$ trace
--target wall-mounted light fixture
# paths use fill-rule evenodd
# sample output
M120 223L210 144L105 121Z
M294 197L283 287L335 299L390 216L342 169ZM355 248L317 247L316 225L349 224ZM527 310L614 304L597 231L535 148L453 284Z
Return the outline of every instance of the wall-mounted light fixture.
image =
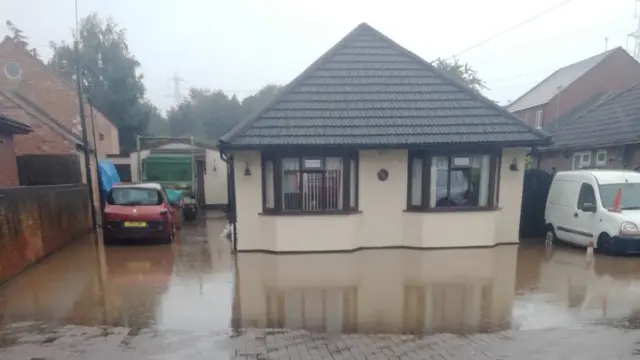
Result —
M213 171L215 172L217 171L216 162L216 158L214 158L213 161Z
M250 176L252 175L251 171L249 167L249 163L247 161L246 164L244 174L246 176Z
M513 171L518 171L519 169L518 165L517 158L514 158L511 164L510 165L510 170Z

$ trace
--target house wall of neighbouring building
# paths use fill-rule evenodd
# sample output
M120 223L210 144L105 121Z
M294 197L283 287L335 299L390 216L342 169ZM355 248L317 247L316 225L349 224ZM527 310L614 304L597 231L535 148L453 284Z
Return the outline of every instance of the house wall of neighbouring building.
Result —
M407 167L408 150L368 150L359 152L359 213L344 215L260 215L262 208L261 157L258 151L245 151L233 153L234 160L237 226L238 236L237 250L298 251L302 252L350 250L360 248L404 246L426 248L489 246L497 244L518 242L518 235L524 170L513 171L509 168L514 159L524 168L526 148L515 148L503 150L499 181L499 209L495 211L423 213L406 212L407 196ZM382 168L388 170L389 178L383 182L379 181L376 174ZM244 170L247 163L253 175L245 177Z
M5 41L0 44L0 87L8 91L18 94L61 123L69 130L75 130L77 134L81 135L79 128L80 122L77 92L73 86L58 76L41 61L10 41ZM108 154L116 154L120 152L118 141L119 136L117 127L107 119L104 115L94 108L96 146L99 157L103 158ZM4 67L7 62L14 62L18 63L22 71L21 79L17 80L9 78L5 75ZM89 141L92 145L94 128L91 120L91 108L85 101L85 113L87 120L87 128L89 132ZM102 133L102 140L99 139Z
M590 71L585 74L570 85L545 105L544 111L549 117L545 117L545 123L552 123L557 117L566 113L586 100L598 93L604 93L609 91L618 92L626 90L640 82L640 64L629 55L622 52L614 52L598 64Z
M235 300L242 315L237 327L288 328L299 326L303 323L324 325L327 332L348 332L358 330L362 332L383 333L393 329L402 329L413 332L450 332L481 331L487 323L500 324L509 322L513 305L516 270L517 246L500 246L495 248L466 250L454 249L426 251L369 251L344 254L310 254L291 256L268 254L243 253L237 254L238 295ZM279 304L290 304L285 315ZM299 304L306 299L304 309ZM448 301L436 301L444 297Z
M15 135L14 139L16 155L67 155L75 153L75 143L70 141L49 125L35 118L22 108L6 97L0 94L0 113L10 118L30 126L32 130L29 134L19 135Z
M574 154L588 152L591 154L591 160L590 167L594 167L608 169L628 169L635 170L640 167L640 145L627 145L625 146L603 147L590 149L557 151L540 153L538 156L540 160L540 164L539 168L547 172L572 170ZM596 153L601 150L607 150L607 165L596 164Z
M617 51L607 57L588 72L553 97L545 104L518 111L512 113L524 120L528 114L526 122L531 126L535 125L536 114L537 110L543 110L542 123L543 127L552 123L559 117L598 93L605 93L610 91L617 92L626 90L640 82L640 64L630 56L622 52Z
M19 185L18 171L14 146L13 136L14 135L0 132L0 187L13 187Z
M540 106L535 106L530 108L519 111L513 112L514 114L529 125L531 126L535 126L536 120L536 114L538 110L543 110L543 124L542 124L544 127L545 121L544 105L538 105Z

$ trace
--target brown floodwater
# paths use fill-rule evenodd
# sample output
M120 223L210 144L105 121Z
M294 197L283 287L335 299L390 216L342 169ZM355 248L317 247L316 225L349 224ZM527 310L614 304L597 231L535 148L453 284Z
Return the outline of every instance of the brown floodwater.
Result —
M4 328L26 323L37 323L57 326L75 325L111 328L200 331L225 330L232 328L305 329L322 332L397 333L433 333L438 332L471 333L508 329L583 328L593 326L635 327L640 317L640 258L616 258L597 255L592 261L588 261L583 250L557 245L551 248L532 242L486 249L434 250L373 250L344 254L281 255L245 253L232 256L229 242L219 237L225 225L222 220L207 219L184 228L177 242L171 245L133 245L104 247L91 238L75 242L0 288L0 326Z

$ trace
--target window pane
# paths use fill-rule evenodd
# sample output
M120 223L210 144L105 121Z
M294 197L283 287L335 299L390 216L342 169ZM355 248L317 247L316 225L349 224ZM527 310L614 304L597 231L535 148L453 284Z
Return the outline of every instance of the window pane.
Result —
M584 205L588 203L591 204L596 204L595 193L593 187L589 184L584 183L586 184L582 184L579 194L578 202L577 207L578 209L582 209Z
M301 200L299 182L299 158L283 158L282 161L282 205L283 210L301 210Z
M575 170L580 169L580 162L581 156L579 154L575 154L573 160L573 169Z
M264 173L265 199L265 208L274 208L275 204L274 191L274 165L272 161L267 161L264 168L265 174Z
M302 210L311 211L316 211L321 209L322 207L321 201L323 173L317 172L311 172L309 173L303 173L302 176L303 181L302 188Z
M434 157L432 163L430 174L431 179L430 184L431 184L430 193L430 207L443 206L447 205L441 205L447 203L448 189L447 190L449 158L447 157Z
M422 190L422 158L413 158L411 166L411 199L410 204L416 206L421 206Z
M357 188L356 184L357 174L357 166L356 161L353 157L350 161L350 207L352 208L356 208L356 194Z
M325 186L324 190L326 199L326 204L325 208L328 210L339 210L343 209L343 158L326 158L325 163L325 171L324 178Z
M478 197L477 206L488 206L489 187L490 155L483 155L474 157L474 173L478 178Z
M490 155L476 155L469 157L462 157L454 156L450 158L446 157L434 157L431 172L431 192L430 207L436 207L465 206L487 206L489 198ZM451 159L457 160L452 165L450 171L448 166ZM468 159L466 162L459 159Z

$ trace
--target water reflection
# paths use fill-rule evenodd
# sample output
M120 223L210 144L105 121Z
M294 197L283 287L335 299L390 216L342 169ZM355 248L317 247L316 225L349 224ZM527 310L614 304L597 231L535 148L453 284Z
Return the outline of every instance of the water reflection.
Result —
M94 238L79 240L0 288L0 325L35 321L55 325L76 325L113 327L122 326L135 329L226 329L230 326L233 282L233 266L228 243L218 237L224 226L224 221L209 220L191 227L172 245L146 244L106 247Z
M594 324L620 325L634 327L640 311L640 260L636 257L612 257L599 255L589 262L583 250L564 246L555 246L550 250L535 244L522 244L519 250L517 292L516 302L514 306L514 318L520 329L534 329L554 327L583 327Z
M238 254L238 292L239 320L237 326L267 328L302 328L314 331L331 332L388 333L421 333L450 332L461 333L491 331L509 327L515 282L517 246L501 246L491 249L414 251L408 250L390 250L366 251L349 254L289 255Z

